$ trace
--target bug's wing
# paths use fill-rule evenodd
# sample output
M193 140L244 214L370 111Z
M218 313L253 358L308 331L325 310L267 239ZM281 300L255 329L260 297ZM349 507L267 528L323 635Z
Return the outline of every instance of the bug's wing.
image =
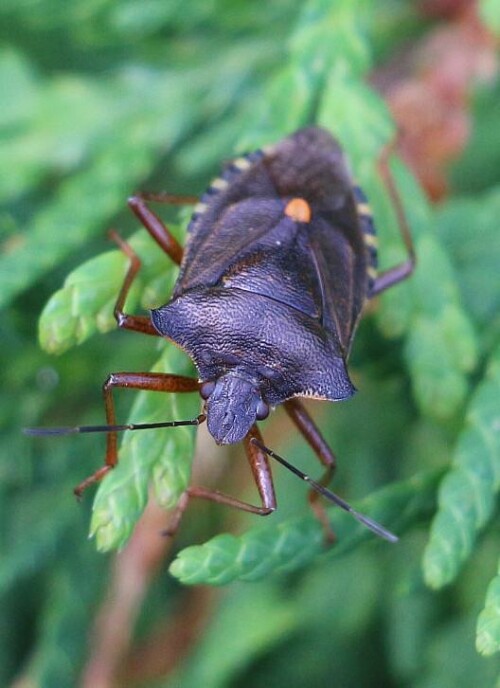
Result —
M354 208L350 209L348 204L344 210L333 218L324 215L316 218L313 224L310 240L322 293L323 326L331 336L338 340L346 356L348 355L355 329L361 313L366 296L368 283L366 250L355 213Z
M214 180L196 207L188 231L188 239L174 297L195 287L215 285L237 257L248 251L254 243L271 232L280 223L287 201L293 198L304 198L311 207L320 206L334 211L342 205L351 185L340 147L327 131L316 127L310 127L298 131L274 145L235 160L226 167L220 177Z
M271 232L279 222L283 214L283 203L278 199L252 198L221 206L219 202L206 210L202 216L193 219L191 226L192 232L185 253L174 297L197 286L209 287L218 283L226 272L263 237Z
M314 127L301 130L272 147L233 161L218 179L214 180L196 208L189 229L189 236L173 298L197 287L207 288L227 281L237 265L241 275L243 268L249 278L248 264L244 269L245 260L255 261L257 253L265 242L267 255L260 263L267 273L267 288L260 292L294 305L314 317L320 315L325 329L347 355L367 290L366 267L366 254L352 190L353 184L339 145L326 131ZM292 198L305 199L312 209L312 222L298 231L296 223L288 224L288 236L282 236L285 205ZM303 252L302 267L292 266L286 248L298 233L308 235L310 250ZM282 279L295 277L297 284L304 282L304 275L309 276L303 298ZM276 243L276 258L271 257L269 243L273 239ZM274 268L278 284L272 286L270 272ZM255 273L251 285L248 278L246 288L255 291ZM313 277L309 265L312 259L315 273ZM279 265L285 256L288 265Z
M174 296L199 285L209 286L217 283L224 272L232 263L237 256L255 241L266 234L275 226L282 214L283 205L279 199L273 182L269 174L261 150L229 163L220 177L214 180L195 208L188 230L188 239Z
M275 146L267 157L267 165L279 196L305 199L312 209L312 221L306 228L310 243L310 252L315 264L321 292L321 302L322 323L329 336L339 343L344 355L348 354L354 332L367 292L367 252L357 211L354 190L355 186L342 151L337 141L325 130L315 127L300 130Z

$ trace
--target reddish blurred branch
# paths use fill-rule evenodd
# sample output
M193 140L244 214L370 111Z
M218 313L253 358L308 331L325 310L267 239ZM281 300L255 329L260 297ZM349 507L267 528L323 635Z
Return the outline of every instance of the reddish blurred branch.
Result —
M152 634L130 652L120 670L119 686L132 686L156 679L169 675L189 653L204 630L212 609L214 597L218 594L215 590L204 587L188 588L182 598L182 605L174 616L153 630Z
M172 539L162 535L169 521L169 514L151 498L129 542L122 552L116 556L107 589L107 594L97 615L90 641L89 658L83 671L80 685L84 688L117 688L153 676L164 675L174 669L176 665L187 653L197 638L211 610L210 602L216 593L187 588L182 600L182 608L176 613L143 645L136 649L132 647L134 628L142 603L155 576L161 566L167 566L166 561L172 545ZM223 452L217 450L205 430L198 433L198 447L204 461L195 461L193 476L194 482L211 485L224 470Z
M134 626L142 602L151 581L171 545L171 540L161 536L161 531L165 526L165 511L150 501L126 548L116 556L112 570L107 594L96 619L91 639L90 656L82 677L81 684L82 688L111 688L116 685L116 677L130 644Z
M151 499L126 548L116 556L106 597L97 616L92 635L89 659L82 675L81 684L82 688L110 688L132 684L137 681L162 675L171 671L185 655L197 637L206 620L213 594L204 590L188 589L182 599L182 608L143 646L131 652L132 636L139 610L153 578L169 552L172 540L160 534L165 527L169 515Z
M468 141L471 132L470 95L474 86L479 82L493 80L498 71L498 60L495 50L495 39L481 23L474 2L449 2L426 2L421 5L426 13L449 17L450 21L432 30L416 44L406 49L385 66L372 74L372 83L385 96L400 131L400 153L432 198L436 201L446 195L448 185L446 170L448 164L459 156Z

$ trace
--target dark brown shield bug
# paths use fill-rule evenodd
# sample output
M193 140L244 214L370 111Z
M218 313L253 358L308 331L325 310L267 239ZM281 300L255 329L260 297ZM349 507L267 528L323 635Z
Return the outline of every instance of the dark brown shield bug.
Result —
M261 499L260 507L202 487L189 487L179 507L176 522L190 497L202 497L265 516L277 508L269 461L273 457L309 483L313 489L311 501L319 516L318 492L345 509L378 534L392 541L396 537L351 507L324 486L334 470L335 458L299 398L337 401L349 398L355 390L348 374L347 361L356 327L368 299L409 276L414 266L414 249L395 187L385 165L386 177L409 256L406 262L378 276L375 230L367 200L352 178L339 144L325 129L311 127L300 130L272 146L235 159L224 167L221 176L214 180L200 200L166 194L141 194L128 200L131 209L164 252L181 267L170 301L151 312L151 317L129 315L123 312L126 296L141 263L128 244L115 234L115 239L130 258L130 267L114 310L119 327L167 338L186 351L196 364L200 379L160 373L113 373L104 384L107 426L28 430L32 434L106 431L108 438L105 465L75 488L79 496L88 485L98 481L118 462L116 431L144 426L116 426L112 389L118 387L171 392L200 391L204 408L198 419L162 423L170 427L207 421L209 431L219 445L243 441ZM322 482L315 482L264 445L256 423L281 403L326 469ZM148 205L152 201L179 204L196 202L184 251Z

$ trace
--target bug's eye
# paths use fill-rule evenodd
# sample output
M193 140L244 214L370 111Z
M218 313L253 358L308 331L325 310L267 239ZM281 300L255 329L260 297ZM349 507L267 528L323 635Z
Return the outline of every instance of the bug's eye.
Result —
M259 420L263 420L268 417L270 410L269 405L263 401L262 400L258 403L256 411L256 419Z
M211 395L215 388L215 384L217 384L213 381L207 381L202 384L199 391L201 397L206 400Z

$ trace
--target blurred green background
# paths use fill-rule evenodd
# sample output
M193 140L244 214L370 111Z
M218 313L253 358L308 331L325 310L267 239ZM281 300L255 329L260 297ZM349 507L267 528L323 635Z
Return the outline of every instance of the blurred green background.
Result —
M166 687L383 687L447 688L500 686L500 599L498 495L500 484L500 282L498 278L500 195L500 84L498 68L499 1L275 0L267 3L221 0L73 0L2 0L0 7L0 287L2 362L0 493L0 684L5 686ZM195 436L186 430L145 433L125 440L120 467L101 484L92 512L93 489L77 504L71 489L102 463L104 437L25 438L22 426L101 423L104 416L99 386L111 370L190 369L183 355L137 334L116 331L111 310L126 264L105 236L111 226L128 236L145 262L143 276L127 307L131 312L166 301L176 273L126 210L126 198L138 189L198 195L234 153L259 148L309 123L320 123L338 136L375 211L384 268L404 257L391 204L377 173L377 158L398 131L400 159L392 167L415 238L419 262L413 280L385 294L361 322L350 367L359 394L344 405L313 403L310 408L340 460L334 489L402 536L397 546L380 541L333 508L329 511L339 542L325 553L319 527L309 513L303 484L275 467L279 511L263 521L213 505L190 505L174 544L161 536L171 507L188 481ZM196 480L252 500L255 494L240 447L222 450L200 432L194 470ZM262 426L266 442L316 477L319 467L280 409ZM136 422L196 415L197 399L168 400L138 394L130 415ZM161 207L174 232L182 238L188 214ZM119 419L127 418L135 394L116 394Z

